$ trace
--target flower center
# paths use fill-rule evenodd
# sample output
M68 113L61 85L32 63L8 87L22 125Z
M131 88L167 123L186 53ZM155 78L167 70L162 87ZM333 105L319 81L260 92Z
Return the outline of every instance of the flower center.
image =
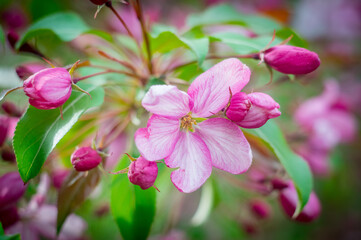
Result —
M192 132L194 131L193 124L196 125L197 125L197 124L196 120L192 119L191 113L190 113L185 116L181 118L180 128L183 129L184 129L188 130Z

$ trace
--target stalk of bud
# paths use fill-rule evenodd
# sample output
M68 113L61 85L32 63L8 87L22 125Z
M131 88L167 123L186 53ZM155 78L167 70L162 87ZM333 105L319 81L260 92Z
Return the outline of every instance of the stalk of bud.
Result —
M316 53L303 48L296 47L287 45L279 45L274 47L270 48L264 52L264 61L270 66L274 69L282 73L289 74L306 74L312 72L318 68L320 64L320 59Z
M129 167L128 176L130 182L136 185L138 185L144 190L149 188L153 186L158 174L158 170L157 163L153 161L149 161L142 157L139 157L136 161L132 161L132 162Z
M98 152L90 147L82 147L75 150L71 157L71 162L74 168L78 171L87 171L92 169L96 167L101 163L102 159Z

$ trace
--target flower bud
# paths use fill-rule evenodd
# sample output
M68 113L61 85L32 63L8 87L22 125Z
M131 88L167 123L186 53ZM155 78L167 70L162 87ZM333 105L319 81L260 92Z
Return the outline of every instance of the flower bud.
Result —
M43 64L35 63L26 63L28 64L21 65L17 67L16 68L15 70L18 76L21 80L25 80L35 73L40 71L46 68Z
M265 219L269 217L270 215L271 210L270 207L267 202L266 202L259 200L253 200L250 204L251 210L254 215L261 219Z
M157 163L153 161L149 161L142 157L140 157L135 161L134 161L130 164L128 173L128 177L131 183L138 185L144 190L149 188L153 186L155 181L157 177L158 171Z
M21 117L22 113L20 109L18 109L18 108L14 103L10 102L4 102L1 106L1 107L4 111L7 114L14 117Z
M78 171L87 171L92 169L96 167L101 163L102 159L98 152L90 147L82 147L78 149L72 154L71 158L71 162L74 168Z
M226 114L229 119L233 121L238 125L245 128L258 128L264 125L269 119L278 117L282 114L279 110L279 104L272 99L269 95L262 93L256 92L247 95L247 97L238 93L233 96L231 100L230 105L227 110ZM249 106L248 111L245 109ZM236 100L232 101L233 97ZM245 116L242 118L243 114Z
M0 178L0 210L11 206L15 204L23 195L25 193L26 187L23 182L20 176L17 172L9 172L11 173L7 173L1 177Z
M290 182L288 187L282 190L279 196L279 201L282 207L286 214L290 217L292 217L296 209L298 198L297 192L292 182ZM303 222L310 222L317 218L319 215L321 210L321 206L319 200L317 196L313 191L310 195L308 202L301 212L295 219L296 221Z
M72 82L70 73L64 68L48 68L40 71L34 74L24 81L24 91L27 96L29 96L29 103L33 106L39 109L53 109L59 107L65 103L71 95L72 87Z
M14 151L12 147L7 145L8 146L3 147L2 151L1 152L1 156L4 161L13 162L15 162L16 158Z
M271 180L271 184L273 189L276 190L281 190L288 187L288 184L284 181L283 180L278 178L275 178Z
M0 148L3 145L7 137L8 130L9 118L5 116L0 116Z
M52 175L52 182L55 188L60 189L67 176L69 175L70 171L67 169L57 169L59 170L55 170Z
M242 121L245 117L251 106L251 103L246 93L242 92L238 92L232 96L229 107L227 108L226 115L228 118L235 122Z
M20 217L18 213L17 208L14 206L12 206L8 208L1 210L0 208L0 222L3 228L6 229L14 224L19 221Z
M93 4L98 5L102 5L108 2L110 0L90 0Z
M274 69L282 73L289 74L306 74L311 72L315 70L319 67L320 63L320 59L316 53L303 48L296 47L287 45L279 45L269 49L264 52L264 61L270 66Z

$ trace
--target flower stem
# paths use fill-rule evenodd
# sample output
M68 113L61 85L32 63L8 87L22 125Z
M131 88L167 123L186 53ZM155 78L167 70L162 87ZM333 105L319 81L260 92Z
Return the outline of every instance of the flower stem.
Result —
M136 12L137 17L141 25L142 34L143 36L146 48L148 60L148 68L151 75L153 73L152 58L152 57L149 38L148 37L143 14L142 7L139 0L136 0L136 3L133 5Z
M225 56L211 55L206 57L206 60L214 59L218 59L235 58L250 58L257 59L258 54L248 54L244 55L237 55ZM172 72L182 67L197 63L197 60L193 60L188 62L182 63L173 67L169 69L165 70L165 74L168 73Z
M111 69L101 72L96 73L81 77L77 78L74 79L73 82L76 83L82 80L84 80L88 78L109 73L117 73L126 75L132 77L136 78L140 78L141 80L140 76L136 75L135 74L124 71L116 70L110 70Z

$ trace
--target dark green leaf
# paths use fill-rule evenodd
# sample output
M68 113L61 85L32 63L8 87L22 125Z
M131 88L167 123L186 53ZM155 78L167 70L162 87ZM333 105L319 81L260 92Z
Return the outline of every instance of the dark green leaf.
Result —
M307 204L309 196L312 190L313 184L313 180L311 172L307 163L299 156L292 151L286 141L280 129L273 120L268 122L268 123L260 128L245 130L248 132L261 138L270 148L275 154L278 158L288 174L292 179L296 187L299 197L299 202L295 213L295 217L301 211L303 207Z
M153 30L151 36L151 44L152 52L159 52L164 53L168 52L177 48L184 47L191 50L196 56L199 64L201 65L205 58L208 52L209 48L209 38L207 37L195 38L180 36L174 31L176 30L166 27L158 27Z
M3 30L1 26L0 27L0 43L3 45L5 42L5 35Z
M279 29L281 28L280 24L273 20L266 17L253 15L243 14L237 11L233 6L225 4L221 4L214 7L209 8L202 13L196 14L191 14L187 19L187 25L191 28L205 25L226 24L235 24L247 27L259 34L264 33L271 32L275 29Z
M59 192L57 206L58 210L57 221L57 233L59 233L63 224L68 216L70 214L78 207L82 204L97 185L101 176L100 169L96 168L86 172L78 172L74 169L62 186Z
M30 106L17 125L13 142L14 149L20 174L24 182L27 182L38 174L43 164L60 139L64 136L77 121L79 118L88 108L98 106L102 104L104 97L104 90L98 86L83 84L79 84L80 87L91 94L92 99L87 95L80 92L74 91L69 99L63 106L63 112L64 120L61 119L59 109L47 110L40 110Z
M134 239L138 240L146 239L149 233L155 215L156 199L156 193L154 188L143 190L138 186L131 184L126 174L121 174L114 176L111 189L111 210L123 238L126 240ZM129 166L129 159L123 158L121 162L128 162Z

